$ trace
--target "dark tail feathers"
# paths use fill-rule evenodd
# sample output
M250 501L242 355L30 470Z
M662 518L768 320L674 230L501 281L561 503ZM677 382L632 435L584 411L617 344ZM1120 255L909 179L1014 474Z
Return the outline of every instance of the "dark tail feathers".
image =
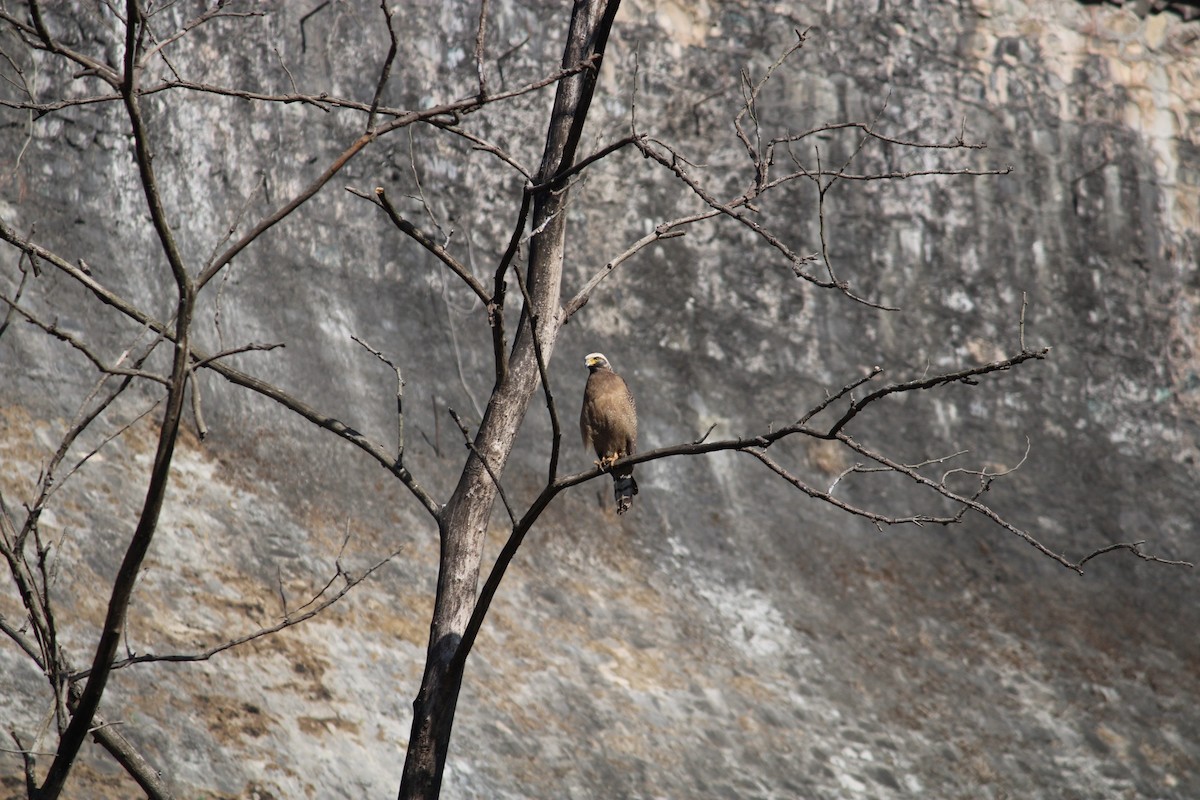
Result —
M638 486L631 473L626 475L614 475L614 491L617 507L617 513L622 514L630 508L633 496L639 493Z

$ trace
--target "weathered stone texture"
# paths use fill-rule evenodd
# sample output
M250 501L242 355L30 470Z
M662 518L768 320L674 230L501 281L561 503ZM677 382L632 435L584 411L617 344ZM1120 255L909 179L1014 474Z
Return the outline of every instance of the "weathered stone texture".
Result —
M758 104L764 137L855 119L900 140L987 142L986 151L926 151L868 142L849 172L1014 167L1010 175L841 183L823 209L831 263L857 294L902 310L882 313L797 281L785 261L728 221L659 244L621 267L564 331L550 374L568 435L567 470L591 463L572 436L586 352L604 350L637 394L644 448L784 424L876 363L894 380L992 360L1017 349L1023 296L1027 343L1054 347L1048 360L980 383L886 401L851 425L858 438L914 462L970 449L947 467L1021 468L995 484L987 500L1051 547L1076 557L1111 542L1141 540L1163 557L1200 558L1194 507L1200 374L1200 22L1068 2L846 2L808 5L627 0L614 35L585 151L627 133L634 87L639 128L679 147L718 196L735 194L753 173L733 130L742 68L758 79L801 28L807 43L777 74ZM607 487L586 485L559 502L524 544L469 665L444 795L450 798L1192 798L1200 796L1200 614L1194 573L1112 554L1076 577L976 516L954 529L875 528L798 495L744 456L720 455L642 466L635 512L616 520ZM358 571L402 544L402 555L322 619L199 665L138 665L115 675L105 709L191 797L390 797L397 784L423 653L437 553L436 531L398 484L335 438L289 419L260 399L202 376L210 438L183 442L162 525L130 615L129 646L140 653L198 649L278 619L281 591L296 606L328 580L347 531L346 565ZM345 187L379 187L432 229L415 195L422 191L457 254L486 276L515 220L521 180L446 133L419 127L374 144L323 192L243 254L202 303L199 334L205 346L284 341L286 349L239 356L240 363L384 442L393 435L394 376L348 338L358 334L404 368L410 467L441 498L465 456L446 405L475 420L491 386L490 338L474 297ZM0 216L165 316L171 277L154 247L118 108L82 107L34 119L6 110L0 118ZM238 219L242 229L304 185L363 130L363 115L174 93L147 102L170 213L195 269ZM377 3L331 3L300 23L313 4L273 3L265 17L201 28L170 48L174 67L188 79L277 93L298 87L370 100L387 42ZM75 477L45 525L59 544L63 631L82 664L143 491L154 439L139 425ZM94 378L62 344L17 325L0 338L0 479L10 503L19 500ZM671 178L630 150L593 169L573 191L567 293L655 224L700 208ZM400 53L384 103L409 108L472 92L475 11L444 3L407 3L397 11ZM557 64L566 17L558 6L491 2L490 53L510 52L492 85L514 86ZM115 355L139 333L47 271L29 292L30 304ZM551 95L540 93L464 123L536 169ZM39 678L13 646L0 646L0 722L32 734L46 710ZM761 219L801 253L819 249L817 192L803 182L763 205ZM536 408L504 480L509 495L528 500L544 478L549 422ZM874 475L839 481L838 496L891 513L942 508ZM824 488L856 460L836 447L794 442L771 453ZM49 11L55 31L115 61L120 52L90 6ZM103 754L88 751L73 797L132 795ZM793 152L804 164L842 165L860 142L845 130L804 141ZM34 77L45 97L99 90L43 56ZM0 796L17 796L20 760L0 753ZM14 286L16 253L5 249L0 287ZM18 598L5 589L0 614L19 618Z

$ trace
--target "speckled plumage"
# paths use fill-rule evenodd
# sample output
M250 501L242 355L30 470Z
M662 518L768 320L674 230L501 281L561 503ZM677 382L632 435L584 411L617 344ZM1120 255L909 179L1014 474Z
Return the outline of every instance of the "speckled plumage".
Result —
M592 446L603 467L615 460L636 453L637 419L635 402L625 381L613 371L607 358L601 353L591 353L584 360L590 372L585 389L580 419L580 425L584 446ZM638 487L632 476L632 465L613 471L614 490L618 513L624 513L631 505L633 495L638 494Z

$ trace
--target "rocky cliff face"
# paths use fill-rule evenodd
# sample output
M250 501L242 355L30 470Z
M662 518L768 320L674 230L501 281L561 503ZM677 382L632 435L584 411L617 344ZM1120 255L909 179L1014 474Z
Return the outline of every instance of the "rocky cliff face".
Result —
M849 2L808 7L629 0L621 12L586 141L596 148L627 133L634 94L639 128L682 148L709 184L728 192L751 175L733 128L743 67L757 79L802 28L808 41L773 78L758 105L765 136L857 119L895 140L988 142L986 151L914 151L870 141L849 172L1014 168L1010 175L842 183L823 206L830 262L858 295L901 310L884 313L810 286L731 223L713 223L654 247L620 268L563 332L549 374L571 438L568 469L591 463L572 438L585 352L604 350L638 395L643 448L782 425L875 364L899 381L1018 351L1023 296L1026 343L1053 346L1049 359L969 385L889 400L853 423L856 437L914 463L969 450L945 468L1020 468L994 485L988 502L1054 549L1076 558L1108 543L1141 540L1162 558L1200 558L1195 529L1200 211L1200 22L1068 2ZM952 529L876 528L797 494L746 456L719 455L645 465L635 511L616 519L607 487L589 484L560 500L522 547L469 664L445 787L446 797L1191 798L1200 795L1196 575L1114 553L1075 576L977 516ZM116 673L104 708L189 797L390 797L397 784L423 657L437 554L436 531L402 487L343 443L210 375L200 377L210 436L183 442L163 521L132 611L127 644L133 652L195 652L277 620L334 576L336 560L355 573L400 547L400 555L317 620L197 664L137 665ZM448 494L465 454L445 406L477 420L491 383L489 330L471 294L363 201L340 189L384 187L412 215L430 212L460 258L487 275L514 222L521 181L442 131L415 128L374 144L295 216L245 252L201 308L205 347L285 341L286 349L238 356L237 362L384 442L393 435L394 376L348 337L359 335L404 369L408 463L437 497ZM86 106L38 117L4 111L0 216L165 317L171 280L152 243L118 110ZM168 96L149 103L171 218L198 264L236 221L243 228L304 185L362 130L362 117L298 103L263 112L236 98ZM281 94L297 86L370 100L388 39L375 4L312 4L197 29L171 48L174 67L187 79ZM143 492L154 441L144 421L104 448L66 486L43 526L56 540L60 626L83 664ZM16 322L0 339L0 474L9 504L19 503L94 380L81 356ZM567 293L659 222L698 210L696 201L634 153L619 153L574 188ZM385 104L415 108L472 91L474 18L447 3L403 9L398 63ZM566 15L551 4L491 3L490 50L507 54L491 80L513 86L558 62ZM48 270L26 290L29 305L116 355L139 333ZM470 129L536 167L550 95L535 95L471 119ZM30 737L44 725L42 678L14 645L0 646L0 721ZM817 192L799 184L760 217L801 253L819 249ZM536 409L503 482L513 499L528 500L543 479L550 423ZM887 513L945 511L929 499L869 474L839 480L837 495ZM771 452L822 489L855 462L851 452L794 442ZM136 792L101 753L88 751L72 785L73 797L127 797ZM52 12L53 27L80 47L118 58L103 20L80 8ZM44 57L29 74L45 97L96 90ZM844 130L817 139L823 164L844 164L860 141ZM20 795L20 759L0 753L0 795ZM149 394L118 409L85 447L147 408ZM16 251L4 250L3 291L17 284ZM19 621L19 598L6 589L0 614ZM818 157L810 139L793 156L809 165Z

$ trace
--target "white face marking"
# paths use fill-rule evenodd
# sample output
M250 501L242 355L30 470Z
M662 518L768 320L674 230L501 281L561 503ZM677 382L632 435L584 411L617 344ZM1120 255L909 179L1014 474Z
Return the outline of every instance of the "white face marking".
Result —
M596 352L588 354L585 358L585 366L589 367L596 366L602 366L606 367L610 365L607 359L602 353Z

